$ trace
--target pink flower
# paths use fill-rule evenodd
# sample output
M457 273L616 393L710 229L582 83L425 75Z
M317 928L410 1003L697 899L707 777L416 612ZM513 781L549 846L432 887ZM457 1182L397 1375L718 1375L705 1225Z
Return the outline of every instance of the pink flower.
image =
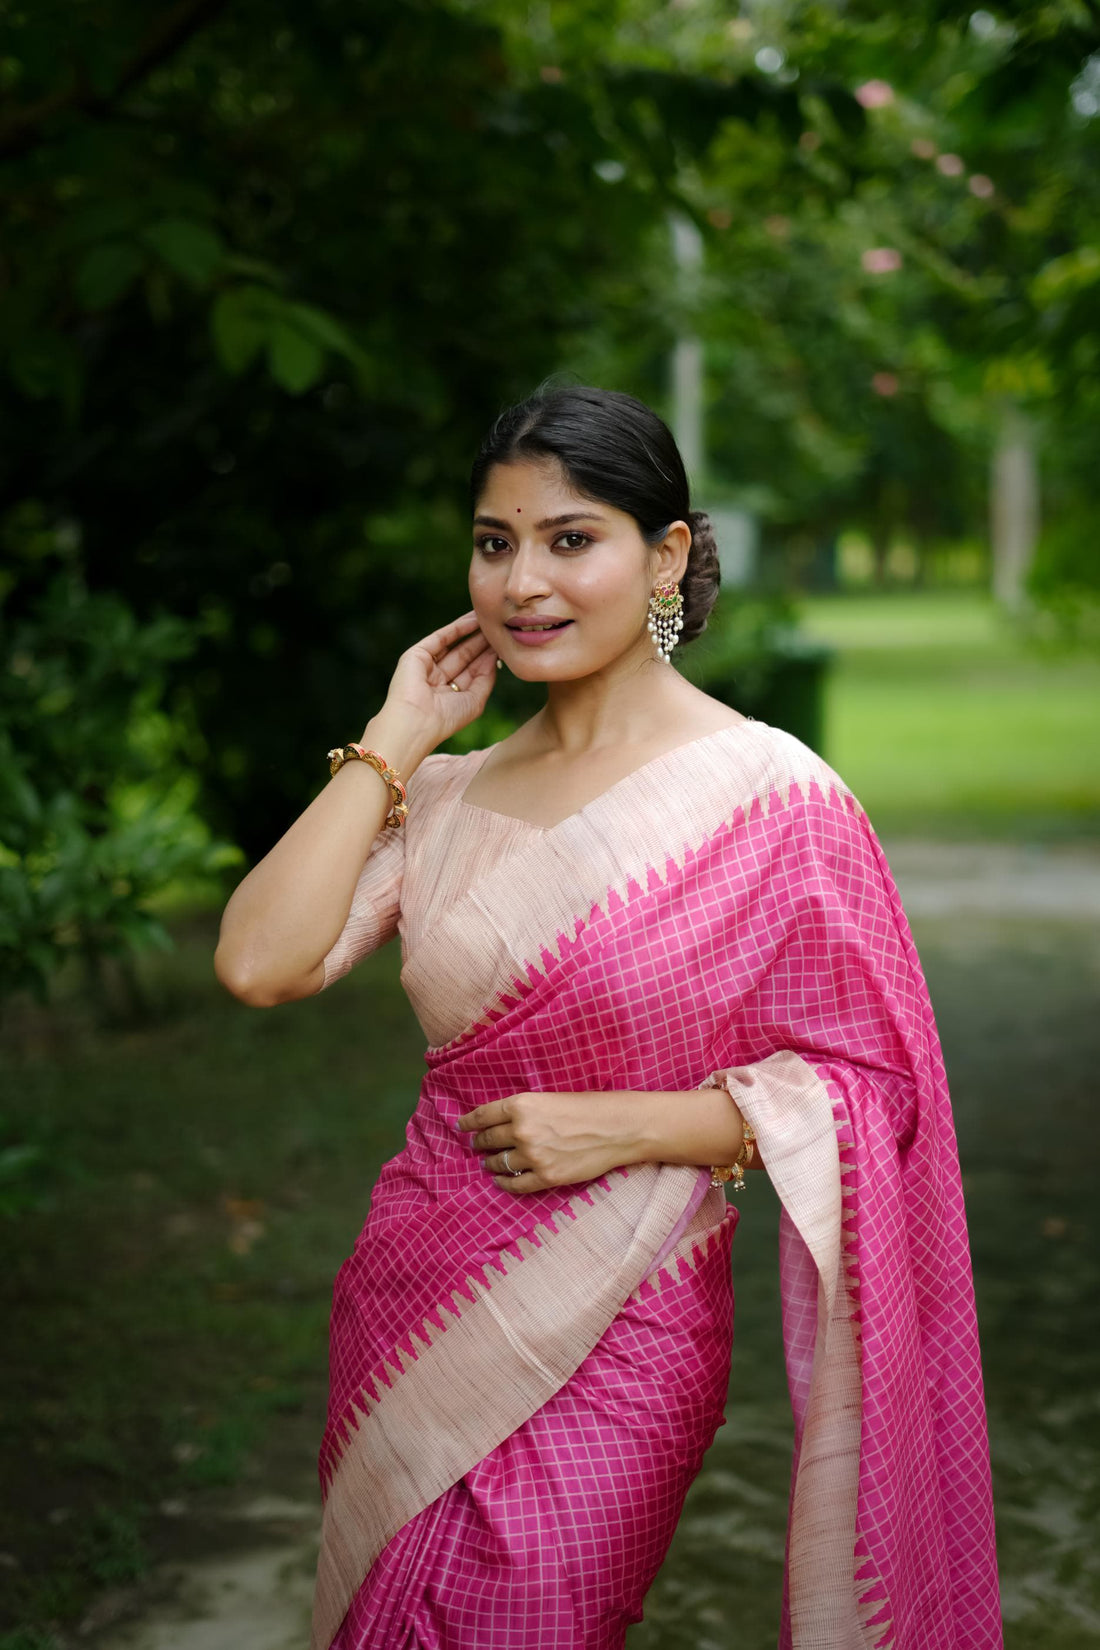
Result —
M894 373L886 371L878 371L872 376L871 383L872 389L877 395L888 398L892 397L897 394L900 386L898 377Z
M968 187L971 193L982 200L992 197L995 192L995 186L993 182L988 176L981 174L973 174L968 181Z
M919 137L912 140L910 148L915 157L925 160L933 160L937 154L937 145L929 139Z
M950 153L939 154L935 165L942 175L950 177L957 177L962 175L965 170L964 163L960 156Z
M888 82L880 79L871 79L858 87L854 94L858 102L866 109L876 109L890 105L895 99L894 90Z
M897 249L886 247L867 249L861 256L861 264L864 271L869 274L878 275L894 273L901 269L903 261L901 253Z

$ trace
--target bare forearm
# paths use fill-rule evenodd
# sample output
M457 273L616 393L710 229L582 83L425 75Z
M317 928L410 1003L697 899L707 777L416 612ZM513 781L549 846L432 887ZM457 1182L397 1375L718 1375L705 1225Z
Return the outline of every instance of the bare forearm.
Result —
M363 762L346 763L278 842L240 884L225 909L215 961L217 976L236 995L259 1006L309 995L322 984L324 959L346 922L358 877L391 806L390 790L375 770ZM413 718L382 712L367 725L362 743L379 751L405 782L429 751Z
M635 1093L621 1096L623 1107L624 1144L631 1162L659 1162L705 1166L734 1164L742 1147L744 1119L732 1096L724 1089L698 1089L688 1091ZM757 1147L750 1168L763 1168Z

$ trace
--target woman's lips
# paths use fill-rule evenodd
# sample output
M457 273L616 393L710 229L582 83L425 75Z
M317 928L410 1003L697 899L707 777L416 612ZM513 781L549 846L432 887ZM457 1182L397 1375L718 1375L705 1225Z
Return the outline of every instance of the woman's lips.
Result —
M569 628L573 621L564 621L552 628L546 629L535 629L519 627L506 626L510 635L524 646L537 646L546 644L562 634L565 629Z

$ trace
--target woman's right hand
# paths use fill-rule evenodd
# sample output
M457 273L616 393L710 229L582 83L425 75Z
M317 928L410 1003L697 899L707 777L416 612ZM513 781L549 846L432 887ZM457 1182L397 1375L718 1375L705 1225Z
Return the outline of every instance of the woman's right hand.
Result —
M432 749L482 714L495 680L497 655L479 630L476 613L472 610L422 639L402 653L390 683L386 701L375 721L403 720L411 715L427 748Z
M496 654L479 629L476 613L471 610L413 645L400 655L383 706L367 724L361 743L380 753L406 783L419 765L442 742L482 714L495 679Z

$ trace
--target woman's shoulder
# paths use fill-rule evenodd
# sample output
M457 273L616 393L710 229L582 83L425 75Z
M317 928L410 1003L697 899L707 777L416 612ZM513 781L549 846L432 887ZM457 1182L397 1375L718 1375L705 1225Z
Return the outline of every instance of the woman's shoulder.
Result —
M785 800L807 799L815 793L850 796L850 788L818 752L794 734L750 715L703 733L688 749L706 760L715 782L729 790L739 803L749 806L754 798L765 804L772 793L780 792Z
M761 762L766 766L769 779L775 784L785 788L795 783L801 792L812 786L822 791L850 795L850 788L818 751L794 734L782 728L748 718L755 736Z
M486 754L487 746L460 753L434 752L422 760L406 784L411 802L416 797L437 802L453 792L460 793Z

